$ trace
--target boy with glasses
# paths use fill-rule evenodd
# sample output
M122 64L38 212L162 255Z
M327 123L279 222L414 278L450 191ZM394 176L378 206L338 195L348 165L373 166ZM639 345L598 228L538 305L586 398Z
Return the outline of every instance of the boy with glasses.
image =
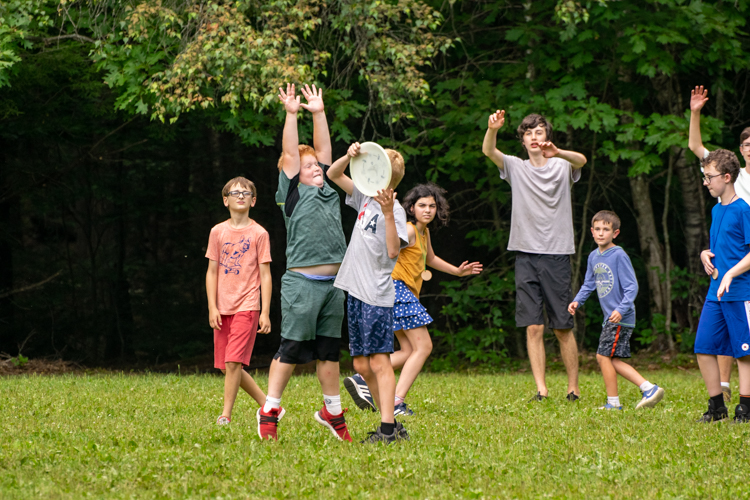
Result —
M206 278L206 285L209 313L209 323L214 332L214 350L215 366L225 374L224 400L224 410L217 420L218 425L230 424L232 409L240 386L261 406L265 400L265 395L252 378L242 367L248 367L257 333L267 334L271 331L270 308L272 284L270 265L271 260L269 236L266 230L249 217L249 210L256 204L256 189L254 183L243 177L237 177L227 182L222 191L223 201L230 213L230 218L212 228L206 253L209 263Z
M700 160L708 157L709 151L703 146L700 129L700 114L703 107L708 100L708 90L701 86L697 86L691 92L690 107L691 113L689 133L689 148ZM739 150L745 161L745 167L740 169L734 185L736 195L750 204L750 174L747 167L750 163L750 126L741 131ZM731 402L730 380L733 357L718 356L721 375L721 384L725 402ZM707 255L710 259L715 256L709 250Z

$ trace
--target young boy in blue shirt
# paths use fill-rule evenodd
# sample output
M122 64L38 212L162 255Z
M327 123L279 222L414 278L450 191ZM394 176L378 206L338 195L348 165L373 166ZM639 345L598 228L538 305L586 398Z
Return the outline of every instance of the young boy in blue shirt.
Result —
M729 417L722 393L720 371L717 356L734 356L738 361L740 400L735 409L734 422L739 423L750 422L750 276L747 272L750 268L750 206L736 194L734 185L740 170L739 161L731 151L719 149L709 153L702 161L704 172L703 181L712 197L721 199L713 208L710 235L711 248L701 253L701 260L707 273L712 279L699 322L694 349L709 396L708 411L704 413L699 422L716 422Z
M588 257L587 268L585 280L574 300L568 307L569 314L574 315L577 308L582 305L592 292L596 289L605 316L597 354L597 360L600 366L604 380L607 394L607 403L599 409L610 410L622 410L618 394L617 379L618 374L639 387L642 392L642 398L635 408L653 407L664 397L664 389L648 381L640 375L636 369L626 363L621 358L630 358L630 347L629 343L635 324L635 308L634 303L638 290L638 284L630 259L622 248L614 244L613 240L619 235L621 222L619 218L614 212L605 210L597 213L592 219L591 232L598 246Z

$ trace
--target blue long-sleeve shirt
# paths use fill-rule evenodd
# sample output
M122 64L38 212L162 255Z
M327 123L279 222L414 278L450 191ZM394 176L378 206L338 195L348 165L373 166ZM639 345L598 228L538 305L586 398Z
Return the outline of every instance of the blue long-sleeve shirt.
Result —
M585 280L573 301L581 306L595 289L596 290L603 310L605 323L615 309L622 315L621 321L617 324L628 327L635 327L635 310L634 301L638 292L638 284L632 264L626 252L620 246L615 246L601 253L598 248L591 252L588 258Z

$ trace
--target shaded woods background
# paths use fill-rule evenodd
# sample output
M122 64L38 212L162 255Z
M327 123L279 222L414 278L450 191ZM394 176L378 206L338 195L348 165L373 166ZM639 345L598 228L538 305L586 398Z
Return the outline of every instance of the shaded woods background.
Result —
M513 132L525 113L544 112L556 126L555 143L582 152L590 159L573 193L577 251L572 261L576 290L584 276L586 256L595 246L588 232L590 218L598 209L615 209L624 220L619 242L632 257L641 287L634 347L690 351L708 281L699 263L699 250L706 248L711 200L702 188L697 159L686 149L690 87L708 84L710 100L703 114L704 143L737 151L739 132L748 124L747 1L709 3L680 1L595 3L586 10L571 2L394 1L377 4L356 1L242 2L59 2L38 0L2 1L0 12L0 351L31 356L60 356L89 364L165 362L210 353L212 340L206 313L204 252L210 228L227 217L219 192L230 177L243 174L256 182L260 199L250 215L270 232L274 264L273 334L257 338L255 354L270 354L279 346L279 281L284 269L285 227L274 201L283 117L273 89L284 80L322 84L337 156L354 140L374 140L402 151L408 160L400 197L413 185L431 178L449 190L453 209L452 225L434 234L435 252L454 264L466 259L483 261L486 271L475 279L450 279L438 273L424 288L424 302L436 320L434 370L525 356L525 334L514 327L513 255L506 251L510 216L509 188L480 152L488 113L503 107L510 117L498 144L504 152L523 156ZM602 315L594 299L576 316L578 341L587 350L595 347ZM341 207L348 239L355 215L352 209ZM303 139L310 140L309 116L303 116Z

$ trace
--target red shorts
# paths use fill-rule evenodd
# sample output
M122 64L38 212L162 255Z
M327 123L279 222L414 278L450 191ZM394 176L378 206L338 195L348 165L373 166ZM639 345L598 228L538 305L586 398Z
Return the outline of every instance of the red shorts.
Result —
M222 330L214 330L214 352L215 368L225 369L225 362L231 362L241 363L247 367L250 361L255 339L257 334L260 311L244 311L231 315L222 315Z

